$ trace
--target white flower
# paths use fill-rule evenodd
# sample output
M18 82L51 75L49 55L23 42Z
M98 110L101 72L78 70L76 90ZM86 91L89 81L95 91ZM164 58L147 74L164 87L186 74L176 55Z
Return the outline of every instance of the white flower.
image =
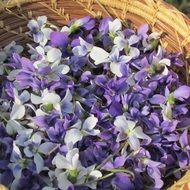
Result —
M129 56L124 55L120 56L120 53L118 49L114 47L110 54L101 48L95 46L91 49L93 50L90 53L90 57L94 60L94 64L97 65L105 62L109 62L110 64L110 69L112 73L119 77L122 77L121 66L123 64L127 63L133 58L135 57L127 55Z
M27 26L30 30L31 31L26 33L33 37L34 41L34 42L38 43L43 46L45 46L48 41L50 38L50 34L53 30L50 28L46 28L47 18L46 16L40 16L35 20L33 19L29 21ZM52 24L50 27L54 27Z
M174 106L170 105L170 104L168 101L166 105L163 105L165 104L160 105L162 109L162 115L164 120L167 121L171 121L172 119L173 112L172 111L172 107Z
M84 56L89 52L92 50L93 46L93 45L87 42L80 37L79 38L80 45L73 48L72 51L75 56L79 56L80 57Z
M116 125L116 130L120 131L119 132L119 133L116 140L118 142L122 141L127 139L128 142L132 150L138 150L140 147L140 143L139 139L146 139L150 144L151 139L150 137L143 133L142 128L140 126L136 126L136 122L130 120L126 120L126 117L122 115L121 116L117 116L115 121L114 122L115 127Z
M61 62L62 56L62 52L57 48L53 48L49 46L47 46L44 48L40 46L37 46L36 49L31 49L31 53L33 53L33 57L35 58L39 56L40 56L40 60L34 61L34 67L38 69L49 65L51 68L51 76L49 77L54 78L56 77L60 75L58 74L66 74L68 73L70 69L68 65L64 64L60 64Z
M47 112L52 110L53 108L59 111L60 111L61 107L60 109L60 104L61 100L60 96L53 92L49 92L48 89L44 89L46 90L43 90L41 96L35 95L36 94L31 94L31 102L36 105L39 105L40 104L43 108L44 106ZM42 115L46 114L46 112L42 112L41 108L40 110L37 110L37 114L38 112L41 116Z
M142 43L144 47L145 47L144 52L151 50L157 47L157 45L158 45L161 34L156 32L152 32L154 33L151 33L148 37L143 39Z
M166 58L162 58L163 56L163 52L161 46L159 46L158 49L157 55L153 57L152 65L155 65L159 67L159 66L163 66L164 67L164 71L161 73L164 75L168 75L168 71L169 73L167 66L170 66L171 65L171 61L170 60Z
M109 30L110 33L114 34L122 29L122 25L120 20L118 19L113 20L115 21L110 21L108 22Z
M75 185L85 185L93 189L96 189L97 182L95 181L99 178L103 176L102 175L100 171L96 170L94 170L95 166L94 165L87 168L84 168L79 160L79 150L76 148L69 150L65 157L59 153L56 155L52 161L52 165L53 163L56 167L55 172L55 176L57 177L58 183L58 187L62 190L68 190L68 188L74 184Z
M102 48L94 46L91 51L90 53L90 57L94 60L94 64L96 65L106 62L110 61L109 60L108 57L109 59L109 53L102 49Z
M126 48L127 48L131 51L133 52L134 51L133 48L135 48L130 46L133 45L137 43L140 39L140 37L136 35L133 35L128 38L125 38L124 34L121 31L118 35L118 36L115 37L114 42L115 46L114 44L114 48L116 48L120 51L121 51ZM135 49L137 49L136 47Z
M15 101L10 114L10 119L13 120L18 119L22 119L24 117L25 113L25 107L26 106L22 105L30 99L30 95L28 91L24 90L21 94L22 95L18 95L18 91L14 88L13 90L14 96L14 101Z
M85 136L90 135L95 136L99 134L101 132L97 129L94 129L98 121L97 117L91 116L84 121L83 126L80 120L78 120L76 124L72 126L71 127L66 133L65 138L65 143L68 144L72 142L74 144L79 141Z

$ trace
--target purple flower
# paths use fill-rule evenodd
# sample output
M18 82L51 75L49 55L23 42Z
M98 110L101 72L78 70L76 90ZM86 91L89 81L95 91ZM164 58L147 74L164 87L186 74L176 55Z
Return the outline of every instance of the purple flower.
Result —
M68 37L64 32L60 32L56 31L58 32L53 32L50 34L50 38L52 46L66 47L68 44Z
M119 189L122 190L133 190L135 189L133 184L131 180L127 174L123 173L117 173L113 180L112 181L113 186L114 186Z

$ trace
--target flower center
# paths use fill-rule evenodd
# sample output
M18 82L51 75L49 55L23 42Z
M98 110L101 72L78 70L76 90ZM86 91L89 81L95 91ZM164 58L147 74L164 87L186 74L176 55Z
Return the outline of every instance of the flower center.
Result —
M77 182L77 178L79 173L76 169L72 170L69 170L68 179L69 181L73 183L73 184Z

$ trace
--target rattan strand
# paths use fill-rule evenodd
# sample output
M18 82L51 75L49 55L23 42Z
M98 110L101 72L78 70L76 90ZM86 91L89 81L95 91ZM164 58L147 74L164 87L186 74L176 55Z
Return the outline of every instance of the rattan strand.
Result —
M186 58L190 57L190 20L176 9L160 0L9 0L3 3L0 0L0 47L4 46L13 40L20 41L25 45L29 39L25 36L27 19L41 15L47 15L50 22L57 24L59 26L66 24L69 19L82 17L90 14L95 17L106 16L119 17L122 21L131 20L134 24L135 28L145 23L148 23L154 31L162 32L166 34L162 39L162 45L169 51L179 51L186 55ZM190 189L190 185L189 181L190 175L190 170L183 178L178 181L169 189L172 190L186 190ZM21 26L22 32L19 31Z

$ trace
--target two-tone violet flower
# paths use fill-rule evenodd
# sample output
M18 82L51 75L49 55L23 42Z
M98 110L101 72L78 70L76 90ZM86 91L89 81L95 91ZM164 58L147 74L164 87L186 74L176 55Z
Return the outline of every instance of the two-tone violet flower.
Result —
M117 116L114 122L115 127L116 125L116 130L120 132L119 133L116 140L118 142L122 142L120 141L126 140L129 144L131 149L136 150L137 150L141 147L140 140L138 139L147 140L147 143L149 143L151 142L151 138L143 132L142 128L139 126L137 126L136 122L129 120L128 121L124 115L120 115L122 116Z
M98 135L100 132L100 130L98 129L93 129L95 128L98 121L98 119L94 116L90 116L85 120L83 124L82 124L81 120L78 120L76 124L75 124L69 128L65 135L65 143L68 144L72 142L74 144L79 141L84 137L89 135L94 136Z
M56 167L55 174L56 177L58 181L58 185L60 189L64 190L68 190L69 187L73 187L73 185L82 185L90 187L92 189L96 189L97 179L101 177L102 177L102 175L100 171L97 170L96 171L94 166L91 166L87 168L84 168L81 164L80 160L79 159L79 151L77 148L73 148L73 149L68 151L66 155L67 156L64 156L58 153L54 158L52 162Z

